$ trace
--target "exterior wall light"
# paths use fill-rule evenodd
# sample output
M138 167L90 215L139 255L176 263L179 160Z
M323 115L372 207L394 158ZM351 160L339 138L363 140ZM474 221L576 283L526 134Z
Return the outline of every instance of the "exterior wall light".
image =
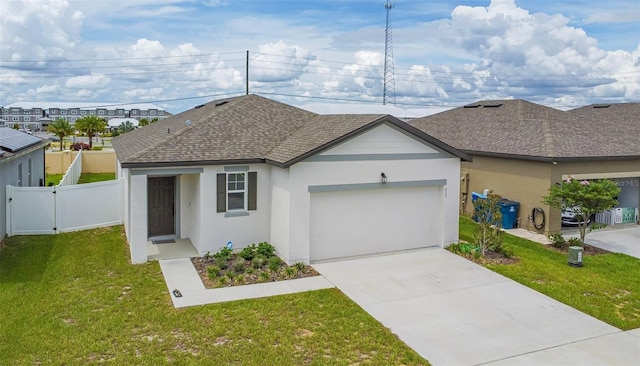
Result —
M381 178L381 183L387 183L387 177L383 171L380 176Z

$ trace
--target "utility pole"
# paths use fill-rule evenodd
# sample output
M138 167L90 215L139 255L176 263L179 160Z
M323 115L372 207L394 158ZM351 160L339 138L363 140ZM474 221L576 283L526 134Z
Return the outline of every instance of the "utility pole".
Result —
M246 91L246 95L250 94L249 93L249 52L247 49L246 54Z
M392 39L392 34L390 20L390 11L394 5L388 0L387 0L385 5L386 13L385 40L385 55L384 68L383 91L383 105L387 104L388 101L394 105L396 104L395 93L394 68L393 50Z

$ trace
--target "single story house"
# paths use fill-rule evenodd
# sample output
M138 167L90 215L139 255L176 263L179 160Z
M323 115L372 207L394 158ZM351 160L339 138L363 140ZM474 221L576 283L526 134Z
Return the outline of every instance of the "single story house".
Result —
M6 185L21 187L44 186L45 180L45 151L50 142L35 136L6 127L0 127L0 237L0 241L7 235L6 218L7 201L6 194Z
M588 106L569 111L562 111L522 100L492 100L478 102L433 115L411 120L409 124L471 156L474 160L462 163L461 188L461 210L466 213L473 212L472 193L488 189L509 199L520 203L518 225L547 234L561 231L561 211L544 205L541 201L551 186L570 176L582 179L596 179L607 178L617 181L623 192L618 198L621 207L637 208L640 204L640 103L626 103Z
M200 254L217 251L231 241L235 249L263 241L272 243L281 257L289 263L315 261L432 246L443 247L458 240L458 201L460 161L470 159L467 155L389 115L320 115L256 95L248 95L211 102L114 138L113 144L117 157L117 176L125 180L124 224L133 263L148 261L147 244L152 239L188 238Z

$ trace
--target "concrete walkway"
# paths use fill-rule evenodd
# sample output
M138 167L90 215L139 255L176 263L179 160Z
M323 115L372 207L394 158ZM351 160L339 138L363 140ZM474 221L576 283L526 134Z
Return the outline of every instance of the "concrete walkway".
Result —
M206 289L203 284L194 266L189 258L160 260L159 263L169 291L174 307L178 308L215 303L280 295L335 287L331 283L321 276L243 286L238 286L213 289ZM177 298L173 293L177 289L182 296Z
M476 365L480 364L513 365L527 364L536 365L640 365L640 340L637 330L625 332L559 302L487 269L442 249L429 249L420 251L313 265L319 272L365 310L421 355L435 365Z

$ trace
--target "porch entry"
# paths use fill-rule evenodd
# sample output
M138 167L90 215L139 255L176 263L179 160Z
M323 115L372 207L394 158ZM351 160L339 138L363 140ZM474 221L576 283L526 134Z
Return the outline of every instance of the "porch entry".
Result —
M175 176L170 177L149 177L147 190L148 192L148 237L166 236L175 235Z

